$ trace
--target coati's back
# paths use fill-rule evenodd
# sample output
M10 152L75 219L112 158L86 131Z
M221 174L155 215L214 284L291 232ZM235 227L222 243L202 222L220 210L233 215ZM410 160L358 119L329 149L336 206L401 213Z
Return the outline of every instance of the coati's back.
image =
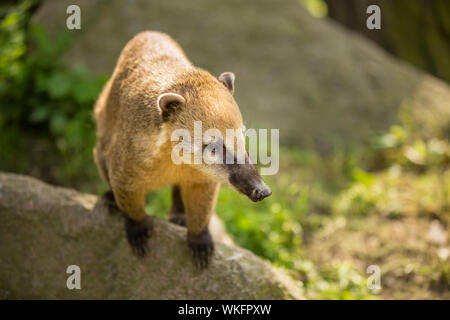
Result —
M173 83L174 78L181 73L193 67L185 55L182 49L172 38L165 34L158 32L147 31L138 34L131 40L127 43L120 56L113 76L125 81L130 84L135 84L139 88L143 88L142 84L146 84L145 91L149 88L164 90L169 85Z
M193 67L181 48L172 38L162 32L146 31L138 34L131 40L127 44L120 54L115 70L103 90L97 101L94 109L97 125L97 133L100 148L106 149L110 141L115 140L113 136L118 134L119 130L142 125L141 119L145 116L147 126L158 122L159 116L156 106L156 100L159 94L175 83L175 79Z

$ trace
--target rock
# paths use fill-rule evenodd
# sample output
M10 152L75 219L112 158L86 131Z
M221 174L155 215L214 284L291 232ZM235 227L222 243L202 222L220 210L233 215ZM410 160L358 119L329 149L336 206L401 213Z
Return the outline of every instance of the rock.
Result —
M236 75L236 99L243 113L247 128L280 128L280 142L285 143L316 147L323 152L331 151L335 146L351 146L364 141L374 133L387 130L391 125L398 122L399 109L403 105L408 113L410 105L419 104L418 113L429 112L439 119L450 119L450 91L447 84L422 73L408 65L393 58L375 44L327 19L319 19L311 17L297 0L230 0L226 1L192 0L151 1L137 0L124 5L122 1L80 0L76 2L81 7L81 30L69 31L74 40L65 57L70 66L83 65L96 72L111 74L121 49L137 33L144 30L158 30L168 33L179 42L195 65L202 67L217 75L225 71L233 71ZM33 20L43 25L54 34L66 30L66 7L73 3L69 0L45 0ZM436 108L431 108L425 101L431 99L437 102Z
M294 281L282 272L248 251L238 247L216 242L216 251L211 267L204 271L195 270L185 239L186 229L154 217L155 230L150 242L151 250L147 258L141 259L134 256L125 238L122 216L108 213L96 196L77 192L73 190L51 186L33 178L21 175L0 173L0 299L197 299L303 299L301 290ZM69 275L66 271L69 265L78 265L81 270L81 290L69 290L65 284Z

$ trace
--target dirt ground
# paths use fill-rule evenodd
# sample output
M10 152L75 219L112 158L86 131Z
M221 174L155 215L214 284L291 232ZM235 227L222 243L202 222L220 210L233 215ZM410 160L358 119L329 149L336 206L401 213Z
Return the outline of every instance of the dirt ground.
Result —
M335 261L344 261L349 263L364 274L369 265L378 265L381 269L381 289L378 294L381 299L450 299L450 269L449 258L450 252L449 233L442 222L424 217L405 217L393 219L379 215L353 219L340 217L328 223L328 227L313 235L306 246L307 256L316 263L319 268Z

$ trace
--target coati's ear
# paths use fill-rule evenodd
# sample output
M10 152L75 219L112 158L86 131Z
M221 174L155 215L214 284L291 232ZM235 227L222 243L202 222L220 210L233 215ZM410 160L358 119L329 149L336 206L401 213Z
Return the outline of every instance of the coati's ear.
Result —
M234 92L234 83L235 77L234 73L230 72L223 72L218 78L218 79L231 93L232 95Z
M163 119L163 121L166 121L172 112L174 112L181 104L185 104L187 102L186 101L184 97L178 94L174 93L166 93L159 95L157 99L157 107Z

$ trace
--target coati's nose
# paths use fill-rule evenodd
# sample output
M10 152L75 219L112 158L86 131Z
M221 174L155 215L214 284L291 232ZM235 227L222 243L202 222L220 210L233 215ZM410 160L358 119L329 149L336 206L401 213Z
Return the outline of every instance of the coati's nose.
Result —
M239 164L229 165L228 169L230 170L229 181L232 186L237 190L248 197L251 200L255 202L260 201L272 194L272 192L259 175L257 170L255 166L250 164L242 165Z
M269 196L273 193L272 192L269 187L265 186L262 188L258 188L254 189L251 193L250 198L252 201L256 202L260 201Z

